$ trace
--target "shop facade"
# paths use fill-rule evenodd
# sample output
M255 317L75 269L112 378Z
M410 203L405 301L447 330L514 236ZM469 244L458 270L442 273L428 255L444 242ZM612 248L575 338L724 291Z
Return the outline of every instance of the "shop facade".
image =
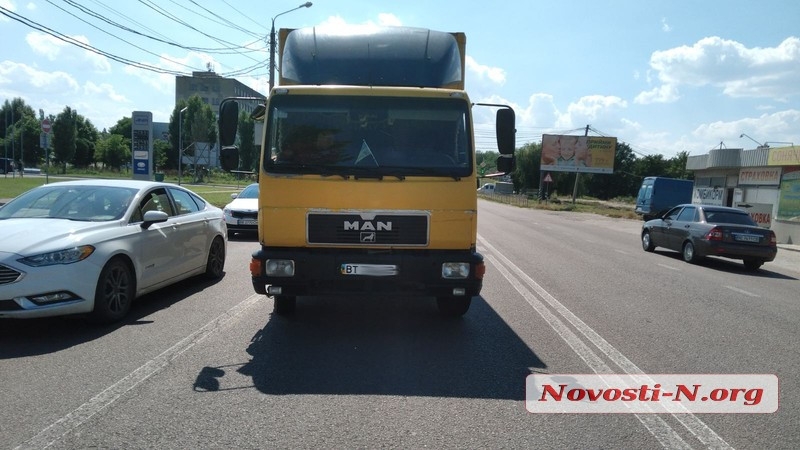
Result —
M760 226L771 229L775 232L779 244L800 244L800 146L793 146L774 148L763 146L753 150L735 149L714 149L705 155L690 156L687 161L687 170L693 171L695 179L693 203L709 204L738 207L747 211Z

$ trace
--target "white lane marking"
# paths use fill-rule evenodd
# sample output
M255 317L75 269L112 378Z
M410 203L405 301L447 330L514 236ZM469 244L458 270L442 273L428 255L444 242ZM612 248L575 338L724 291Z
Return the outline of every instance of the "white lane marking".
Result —
M547 303L579 331L594 345L626 373L632 375L646 375L643 371L557 300L522 270L479 235L478 241L505 264L521 279L529 286ZM679 414L670 414L678 421L701 442L710 448L732 448L726 441L692 413L687 412ZM643 423L665 448L672 448L676 445L671 440L673 434L683 445L687 445L670 426L661 420L660 423ZM516 287L519 283L511 277L507 270L501 270L510 283ZM525 290L528 294L521 293L528 301L528 296L532 297L534 301L540 303L529 291ZM553 329L566 341L568 340L559 331L560 327ZM496 261L491 255L487 255L492 261ZM598 373L592 365L587 362L590 367Z
M540 301L514 277L510 274L506 268L497 261L493 255L488 254L484 257L493 264L533 308L593 371L598 374L611 374L615 372L561 320L548 310L546 306ZM633 414L661 444L666 449L691 449L692 447L687 443L658 415L644 414Z
M66 434L80 426L103 409L112 404L123 395L158 372L183 353L213 333L220 329L237 316L250 307L263 299L261 295L254 294L222 314L129 374L74 410L47 427L35 436L16 448L45 448L52 445Z
M736 292L752 297L756 298L761 297L760 295L753 293L731 286L725 285L724 287Z
M660 263L656 264L660 267L668 269L675 271L680 271L680 269L679 268L664 264Z

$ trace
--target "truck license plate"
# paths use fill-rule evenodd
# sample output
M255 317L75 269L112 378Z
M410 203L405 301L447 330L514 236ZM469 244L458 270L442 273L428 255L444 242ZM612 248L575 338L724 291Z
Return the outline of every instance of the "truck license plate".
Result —
M340 274L345 275L380 276L393 276L399 273L398 267L394 265L366 264L349 263L345 263L340 265Z

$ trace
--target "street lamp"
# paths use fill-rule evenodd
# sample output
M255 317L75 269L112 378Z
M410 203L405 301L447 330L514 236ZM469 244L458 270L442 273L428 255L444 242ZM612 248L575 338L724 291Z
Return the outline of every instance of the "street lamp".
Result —
M182 131L182 115L188 108L188 106L180 110L179 115L179 137L178 160L178 185L181 185L182 165L183 146Z
M754 142L758 144L758 148L767 147L766 143L764 144L761 143L757 141L748 135L744 133L742 133L741 135L740 133L740 138L746 137Z
M275 16L271 19L272 23L270 34L270 66L269 85L270 93L274 85L275 59L276 47L275 24L275 19L282 15L298 9L305 8L309 8L312 6L312 2L307 2L302 4L295 8L282 12Z

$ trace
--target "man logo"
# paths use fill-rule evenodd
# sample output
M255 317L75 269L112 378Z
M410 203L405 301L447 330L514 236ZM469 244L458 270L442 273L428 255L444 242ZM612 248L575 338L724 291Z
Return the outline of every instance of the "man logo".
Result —
M360 242L363 243L375 243L376 241L376 233L374 232L361 232L360 235Z
M385 222L377 221L374 223L367 221L362 222L358 221L344 221L344 227L343 227L345 231L353 230L364 231L392 231L392 222Z

